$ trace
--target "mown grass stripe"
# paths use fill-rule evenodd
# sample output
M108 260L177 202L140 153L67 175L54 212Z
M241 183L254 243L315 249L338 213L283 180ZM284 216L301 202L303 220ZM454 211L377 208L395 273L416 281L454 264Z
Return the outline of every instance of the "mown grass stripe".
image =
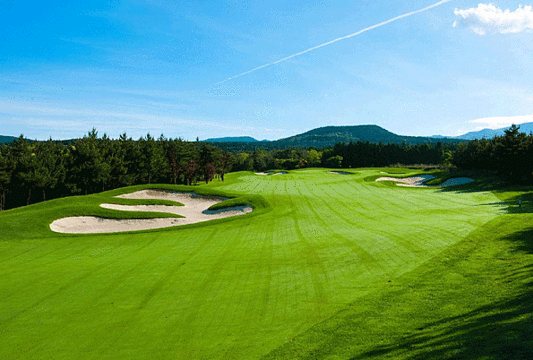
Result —
M385 286L366 296L345 309L267 355L262 359L327 359L331 358L366 359L480 358L527 359L533 350L530 339L533 329L527 326L532 317L530 274L533 264L530 245L525 249L517 250L526 237L514 235L516 229L524 229L530 235L533 227L520 227L520 219L498 219L493 220L444 252L430 263L402 276L396 286ZM515 274L528 279L527 283L516 282ZM505 259L495 262L503 252L509 254ZM523 270L525 263L528 270Z
M351 240L335 231L333 226L329 225L322 217L318 215L316 211L312 205L310 199L306 197L306 201L308 205L308 209L313 213L315 221L321 224L323 229L327 229L327 233L342 244L352 250L353 254L360 260L366 270L370 272L375 271L383 271L380 265L372 255L365 250L365 249L358 245L356 241Z
M99 272L110 267L114 263L119 263L122 259L118 258L109 263L100 263L95 266L91 267L90 271L87 271L83 274L79 276L76 276L72 279L67 280L68 282L57 289L49 293L37 300L32 302L32 304L18 311L14 314L8 318L3 319L3 321L12 321L18 317L22 316L28 312L32 309L38 307L38 305L42 304L65 292L65 290L73 287L80 283L84 280L89 278L95 275ZM147 244L135 250L136 253L141 251L152 243L157 240L157 237L154 237L147 242ZM45 273L42 278L48 278ZM72 269L68 274L73 274ZM43 256L38 258L45 258ZM33 296L36 296L35 292ZM131 256L132 254L127 255Z

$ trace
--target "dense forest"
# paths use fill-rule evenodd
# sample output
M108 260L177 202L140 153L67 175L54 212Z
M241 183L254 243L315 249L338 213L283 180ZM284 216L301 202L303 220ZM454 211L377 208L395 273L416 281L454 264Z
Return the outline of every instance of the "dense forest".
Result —
M87 194L130 185L158 183L181 184L191 185L200 181L207 183L217 177L223 182L225 174L231 171L263 171L275 169L289 170L310 167L346 168L390 166L396 164L408 165L419 164L445 164L462 169L478 169L496 172L514 181L531 182L533 165L533 135L519 134L519 127L513 126L503 136L488 140L477 140L463 144L405 144L360 142L338 143L331 147L321 148L292 148L245 151L238 149L230 150L200 141L191 142L180 139L155 138L149 135L136 140L124 134L117 139L111 139L105 135L99 137L95 128L82 138L66 142L54 141L28 141L22 135L11 143L0 145L0 210L7 209L53 198L79 194Z
M472 169L492 171L507 180L517 183L533 183L533 134L526 135L525 133L519 131L520 127L514 125L507 130L503 136L497 136L491 139L474 140L464 144L460 144L447 160L453 165L460 169Z
M231 154L210 145L184 141L180 139L167 139L162 136L156 139L149 135L136 141L123 134L116 140L112 140L105 135L99 139L97 131L93 129L85 138L70 141L67 145L57 141L28 141L22 135L9 145L3 144L0 148L0 209L6 209L48 199L77 194L86 194L136 184L164 183L179 184L192 184L198 181L211 181L217 173L222 180L231 167Z

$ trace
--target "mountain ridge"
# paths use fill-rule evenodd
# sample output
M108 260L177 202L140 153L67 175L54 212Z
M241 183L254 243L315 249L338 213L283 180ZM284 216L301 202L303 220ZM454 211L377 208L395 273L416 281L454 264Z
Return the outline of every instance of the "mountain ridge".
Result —
M335 126L331 125L315 128L299 134L276 140L258 140L250 136L239 136L231 137L211 138L201 141L209 143L220 144L225 143L244 144L260 147L267 144L275 148L290 147L328 147L333 145L338 142L343 142L347 143L360 141L364 142L390 144L390 143L401 144L404 142L408 145L446 143L454 143L484 138L490 139L498 135L504 135L504 132L508 127L497 129L484 129L479 131L469 132L465 134L453 137L436 135L430 136L420 136L398 135L377 125L371 124L366 124L362 125ZM524 132L528 133L533 132L533 122L520 124L520 132ZM13 142L17 137L12 136L0 135L0 144Z
M249 136L245 136L214 138L211 138L201 141L214 144L240 144L256 148L266 147L271 148L300 147L327 147L332 146L339 142L364 142L390 144L401 144L405 142L407 145L449 143L456 143L464 140L453 138L440 138L398 135L377 125L370 124L366 125L334 126L326 126L317 128L285 138L270 141L266 140L261 141ZM11 137L5 137L13 139L10 142L17 138Z
M490 139L496 136L501 136L505 134L505 130L509 129L509 126L497 129L491 129L487 128L477 131L469 132L465 134L458 136L458 138L466 140L482 139L483 138ZM524 132L528 134L533 131L533 121L528 123L518 124L519 130L520 132Z

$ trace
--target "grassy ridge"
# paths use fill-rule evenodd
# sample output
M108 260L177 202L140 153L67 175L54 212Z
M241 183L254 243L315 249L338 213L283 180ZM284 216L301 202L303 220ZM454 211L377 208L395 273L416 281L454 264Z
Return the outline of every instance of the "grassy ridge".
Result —
M522 192L460 191L393 187L365 179L380 175L380 169L364 169L352 176L329 174L325 169L310 169L277 176L258 176L251 173L228 174L227 181L193 187L197 193L232 197L224 205L253 204L253 214L183 227L127 234L57 235L46 228L53 218L101 210L99 204L118 194L152 187L134 187L90 196L55 200L1 213L0 260L0 358L207 358L310 358L421 357L431 351L441 351L441 347L423 343L424 338L445 341L439 335L456 327L444 325L424 327L453 317L468 316L469 312L520 296L520 287L501 289L507 269L526 275L529 259L520 246L509 251L507 238L518 231L527 239L529 214L508 214L510 205ZM469 344L459 332L451 346L456 350ZM191 188L156 186L178 192ZM501 262L490 267L490 259Z

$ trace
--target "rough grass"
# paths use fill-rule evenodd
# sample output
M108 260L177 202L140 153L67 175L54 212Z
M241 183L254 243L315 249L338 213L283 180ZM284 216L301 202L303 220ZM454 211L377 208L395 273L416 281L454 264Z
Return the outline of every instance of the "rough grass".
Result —
M62 235L51 232L47 225L57 217L108 212L98 206L118 194L155 186L134 187L95 195L55 200L0 213L0 359L183 358L223 359L292 358L364 359L369 358L527 358L531 353L531 288L533 216L524 206L515 212L518 197L529 207L532 197L522 189L497 189L484 182L460 191L394 187L366 179L383 176L378 169L363 169L353 176L333 176L323 169L293 171L283 176L257 176L252 173L229 174L226 181L191 188L199 194L229 196L225 206L253 204L253 214L188 226L126 234ZM190 187L156 186L177 191L191 191ZM114 212L106 216L124 216L130 213ZM133 217L151 216L143 212ZM421 173L415 169L405 175Z

